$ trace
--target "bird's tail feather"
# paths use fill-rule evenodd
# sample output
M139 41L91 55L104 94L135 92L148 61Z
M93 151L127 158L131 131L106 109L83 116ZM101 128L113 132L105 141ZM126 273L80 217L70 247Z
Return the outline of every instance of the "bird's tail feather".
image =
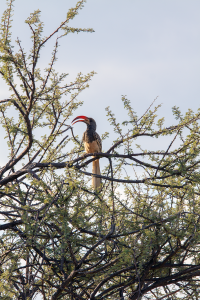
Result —
M92 169L92 173L95 174L99 175L101 174L100 172L100 168L99 159L98 159L94 161L93 162ZM95 189L99 189L101 182L101 178L98 178L93 176L92 179L92 184L94 188Z

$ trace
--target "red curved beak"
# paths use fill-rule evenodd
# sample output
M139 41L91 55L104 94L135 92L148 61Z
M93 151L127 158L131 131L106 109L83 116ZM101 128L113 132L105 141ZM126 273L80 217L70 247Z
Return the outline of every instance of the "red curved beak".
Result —
M72 121L72 125L74 125L76 122L84 122L84 120L88 119L88 117L85 116L77 116L75 119L73 119L73 121ZM75 121L76 119L77 121ZM79 119L81 119L79 120ZM75 121L75 122L74 122Z

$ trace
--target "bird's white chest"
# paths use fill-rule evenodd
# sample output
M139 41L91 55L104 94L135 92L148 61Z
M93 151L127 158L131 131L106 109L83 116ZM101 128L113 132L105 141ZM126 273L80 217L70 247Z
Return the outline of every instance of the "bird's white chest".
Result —
M88 143L84 142L84 145L86 153L92 153L99 152L99 147L96 141L92 141L94 142Z

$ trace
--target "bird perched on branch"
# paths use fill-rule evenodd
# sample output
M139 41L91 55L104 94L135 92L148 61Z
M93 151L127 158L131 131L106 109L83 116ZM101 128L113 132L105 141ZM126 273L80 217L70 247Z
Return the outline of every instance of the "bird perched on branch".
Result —
M83 141L86 153L90 153L101 152L102 150L102 144L100 136L96 133L96 123L94 119L93 118L89 118L85 116L78 116L72 121L72 125L73 125L77 122L84 122L87 126L87 130L84 132L83 137ZM97 159L93 162L92 169L92 173L95 174L100 175L100 170L99 159ZM101 183L101 179L93 176L92 179L92 184L95 189L99 188Z

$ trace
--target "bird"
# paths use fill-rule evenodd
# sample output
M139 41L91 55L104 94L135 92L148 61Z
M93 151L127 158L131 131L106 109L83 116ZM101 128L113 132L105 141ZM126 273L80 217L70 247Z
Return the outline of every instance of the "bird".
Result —
M78 122L84 122L87 126L87 128L83 135L82 139L84 144L86 154L87 153L92 153L101 152L102 150L102 144L101 139L97 132L96 131L96 123L94 119L92 118L81 115L82 116L77 116L74 120L73 118L72 125L73 125ZM92 173L94 174L101 175L100 170L100 168L99 159L97 159L92 162ZM101 179L93 176L92 179L92 184L95 190L99 190L101 183Z

